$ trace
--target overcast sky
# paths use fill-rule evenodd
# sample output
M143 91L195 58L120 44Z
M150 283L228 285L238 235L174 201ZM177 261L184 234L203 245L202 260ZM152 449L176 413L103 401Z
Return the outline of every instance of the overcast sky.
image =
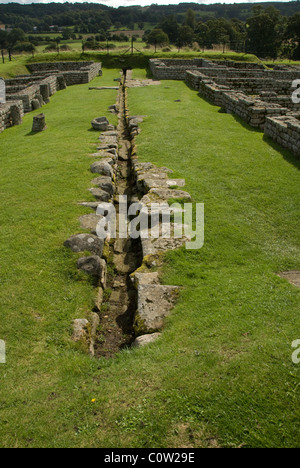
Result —
M111 0L107 0L97 1L95 0L89 3L95 3L104 4L108 6L112 6L116 7L121 6L127 6L140 5L145 6L153 4L151 3L162 5L172 4L187 3L191 3L191 0L170 0L172 1L164 0ZM241 2L237 1L235 2L231 0L223 0L219 2L215 0L199 0L194 3L206 4L221 3L226 3L230 4L237 3L260 3L265 0L242 0ZM36 3L51 3L51 1L45 0L26 0L13 2L13 1L4 0L0 0L0 4L15 3L27 4ZM65 0L55 1L55 3L64 3ZM87 0L77 0L78 3L82 3ZM275 1L283 1L281 0L272 0ZM69 2L72 3L77 3L75 2Z

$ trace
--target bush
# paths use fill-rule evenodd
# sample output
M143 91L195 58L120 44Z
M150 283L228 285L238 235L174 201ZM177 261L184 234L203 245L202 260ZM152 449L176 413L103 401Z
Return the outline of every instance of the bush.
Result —
M60 46L60 50L63 51L70 51L71 49L69 46L65 44L65 45Z
M57 51L57 46L54 44L49 44L44 50L44 52L53 52Z
M18 42L14 45L13 50L16 52L29 52L31 53L35 51L35 49L34 45L30 42Z

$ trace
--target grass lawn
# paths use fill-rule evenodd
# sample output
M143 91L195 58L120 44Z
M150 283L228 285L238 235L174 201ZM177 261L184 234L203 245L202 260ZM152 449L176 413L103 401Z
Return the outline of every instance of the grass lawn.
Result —
M8 79L17 75L21 75L29 73L26 67L26 64L29 57L26 55L21 56L13 57L11 62L9 62L8 58L5 59L5 63L3 64L1 59L0 64L0 77L5 78L3 79Z
M300 290L273 274L280 271L300 269L299 205L300 161L234 116L220 113L220 109L203 100L182 82L164 81L161 86L129 90L129 104L132 115L147 115L137 140L139 159L174 169L176 176L184 177L194 202L205 202L205 246L199 251L178 250L167 254L164 283L184 286L180 301L168 324L163 340L172 344L174 355L170 363L171 380L175 378L173 401L183 392L192 407L190 411L199 422L206 423L213 429L221 445L269 446L299 446L299 394L300 368L291 362L291 342L299 336L300 320L299 316ZM179 355L178 372L175 363Z
M5 340L7 348L7 365L0 365L0 447L203 447L210 446L239 447L299 446L299 367L291 362L291 342L299 337L299 290L274 275L275 271L299 268L299 163L287 152L263 139L262 135L202 100L183 83L171 81L157 87L130 89L130 113L147 115L138 138L140 159L170 167L187 181L187 189L196 201L205 202L206 215L205 246L199 251L179 250L168 254L164 279L165 283L183 286L181 297L159 341L143 349L122 351L112 360L90 358L70 341L71 321L84 316L91 306L93 289L90 281L76 270L76 256L63 247L64 240L79 231L77 218L88 211L76 205L76 201L92 199L87 191L91 180L89 153L93 151L98 134L90 131L90 122L95 116L108 115L111 122L116 122L107 109L116 99L116 91L88 91L88 85L70 87L54 95L44 109L49 130L36 135L30 135L33 113L25 116L23 125L7 130L0 135L0 225L1 250L0 255L0 339ZM115 70L104 70L104 77L95 79L92 85L111 84L119 72Z

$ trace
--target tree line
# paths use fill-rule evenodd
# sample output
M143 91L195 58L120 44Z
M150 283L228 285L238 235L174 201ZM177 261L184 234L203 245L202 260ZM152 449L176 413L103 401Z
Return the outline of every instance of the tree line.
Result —
M155 5L148 7L122 7L117 9L95 4L45 4L23 5L13 4L5 5L5 10L0 4L0 21L10 27L8 31L0 29L0 48L3 61L5 49L11 59L12 51L34 52L37 43L32 33L37 32L44 33L62 30L62 36L55 40L58 48L60 40L81 37L85 33L94 33L100 41L117 40L117 36L109 32L112 28L119 29L126 27L132 29L145 29L144 41L155 47L166 47L170 44L177 46L179 50L184 47L195 47L202 50L211 49L215 45L221 45L224 51L228 49L239 52L252 53L261 58L275 58L279 56L300 60L300 1L287 3L239 4L230 5L222 4L211 5L185 4L163 6ZM83 44L83 48L92 47L92 40L87 44ZM124 31L122 39L129 40ZM158 16L157 11L166 13ZM246 11L248 16L243 20Z
M225 18L217 18L206 21L198 21L195 11L191 9L187 10L183 24L179 24L174 15L163 18L155 29L145 34L145 40L156 47L171 44L176 45L179 49L185 46L191 46L195 41L203 50L213 48L214 44L221 45L224 53L227 47L234 51L254 54L262 58L270 58L274 59L279 56L300 60L300 13L298 12L289 17L284 16L273 6L253 5L252 14L245 22L235 18L229 20Z

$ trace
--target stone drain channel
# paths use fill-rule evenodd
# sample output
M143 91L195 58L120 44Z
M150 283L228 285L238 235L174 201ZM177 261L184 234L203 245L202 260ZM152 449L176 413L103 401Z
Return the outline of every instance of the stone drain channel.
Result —
M64 245L76 253L89 252L90 255L79 258L77 264L78 268L92 277L95 287L94 308L83 318L75 319L73 325L73 340L81 343L85 350L95 357L112 357L122 348L132 346L142 346L157 339L163 326L165 317L170 314L179 292L179 287L160 285L159 267L162 263L163 252L180 246L188 239L166 239L159 235L155 238L137 239L121 238L118 231L120 215L124 216L119 207L120 196L127 196L127 207L136 202L142 207L149 207L149 217L151 213L151 201L167 204L169 198L178 198L190 201L190 194L179 189L185 185L184 179L170 179L172 171L166 168L159 168L150 163L140 163L136 151L135 138L139 131L139 125L144 119L138 116L130 117L127 104L127 88L130 84L129 72L124 71L120 84L117 101L111 108L112 112L118 113L118 126L113 128L105 118L94 119L95 127L101 131L97 152L92 155L96 160L91 166L91 172L98 177L92 180L94 187L90 189L97 202L80 202L81 206L92 209L92 213L81 216L79 220L82 229L90 232L71 236ZM115 239L108 236L105 241L97 236L97 225L103 217L99 212L99 205L104 207L106 203L113 203L117 218Z

